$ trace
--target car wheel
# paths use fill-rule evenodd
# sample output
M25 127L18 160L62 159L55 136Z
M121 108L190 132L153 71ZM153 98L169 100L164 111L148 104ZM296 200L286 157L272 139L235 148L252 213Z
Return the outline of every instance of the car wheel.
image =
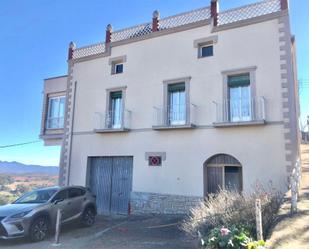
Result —
M34 220L30 228L29 235L31 241L33 242L37 242L42 241L48 236L49 228L49 224L47 218L43 217L39 217Z
M93 225L95 221L95 215L96 217L95 210L91 207L87 207L84 211L82 217L82 223L83 225L88 227Z

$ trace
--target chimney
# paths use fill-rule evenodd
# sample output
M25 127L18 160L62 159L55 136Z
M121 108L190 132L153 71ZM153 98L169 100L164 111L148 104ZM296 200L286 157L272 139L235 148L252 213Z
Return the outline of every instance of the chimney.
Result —
M211 12L211 18L213 18L213 22L214 26L217 26L218 22L218 0L211 0L211 8L210 6Z
M156 10L153 12L152 27L152 32L155 32L159 30L159 22L160 14L158 10Z
M76 47L75 43L71 41L69 45L68 54L68 60L71 60L73 57L73 53Z
M112 28L111 24L108 24L106 28L106 37L105 41L106 43L110 43L111 42Z
M287 10L288 8L288 0L280 0L281 8L281 10Z

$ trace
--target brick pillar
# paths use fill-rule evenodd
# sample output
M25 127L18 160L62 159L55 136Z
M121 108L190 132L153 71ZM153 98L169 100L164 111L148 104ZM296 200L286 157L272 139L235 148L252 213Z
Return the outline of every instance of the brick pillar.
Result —
M106 37L105 41L106 43L110 43L111 42L112 28L111 24L108 24L106 28Z
M68 60L71 60L73 57L73 53L76 47L75 43L74 42L70 42L68 52Z
M152 32L155 32L159 30L159 21L160 15L159 11L155 10L153 13L152 26Z
M281 6L281 10L287 10L288 8L288 0L280 0Z
M214 26L217 26L218 22L218 0L211 0L211 8L210 6L211 12L211 18L213 18L213 22Z

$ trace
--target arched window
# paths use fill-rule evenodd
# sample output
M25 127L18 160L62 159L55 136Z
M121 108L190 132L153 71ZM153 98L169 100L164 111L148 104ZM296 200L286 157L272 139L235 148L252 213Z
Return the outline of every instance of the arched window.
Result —
M204 164L204 195L206 196L209 194L218 192L220 188L234 190L238 191L242 191L242 167L239 161L233 157L229 155L225 154L218 154L209 158Z

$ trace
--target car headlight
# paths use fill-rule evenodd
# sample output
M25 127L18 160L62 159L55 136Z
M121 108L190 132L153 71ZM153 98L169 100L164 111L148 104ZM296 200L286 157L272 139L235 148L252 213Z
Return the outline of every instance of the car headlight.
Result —
M10 216L10 218L17 219L17 218L21 218L25 216L31 212L33 210L30 210L23 212Z

